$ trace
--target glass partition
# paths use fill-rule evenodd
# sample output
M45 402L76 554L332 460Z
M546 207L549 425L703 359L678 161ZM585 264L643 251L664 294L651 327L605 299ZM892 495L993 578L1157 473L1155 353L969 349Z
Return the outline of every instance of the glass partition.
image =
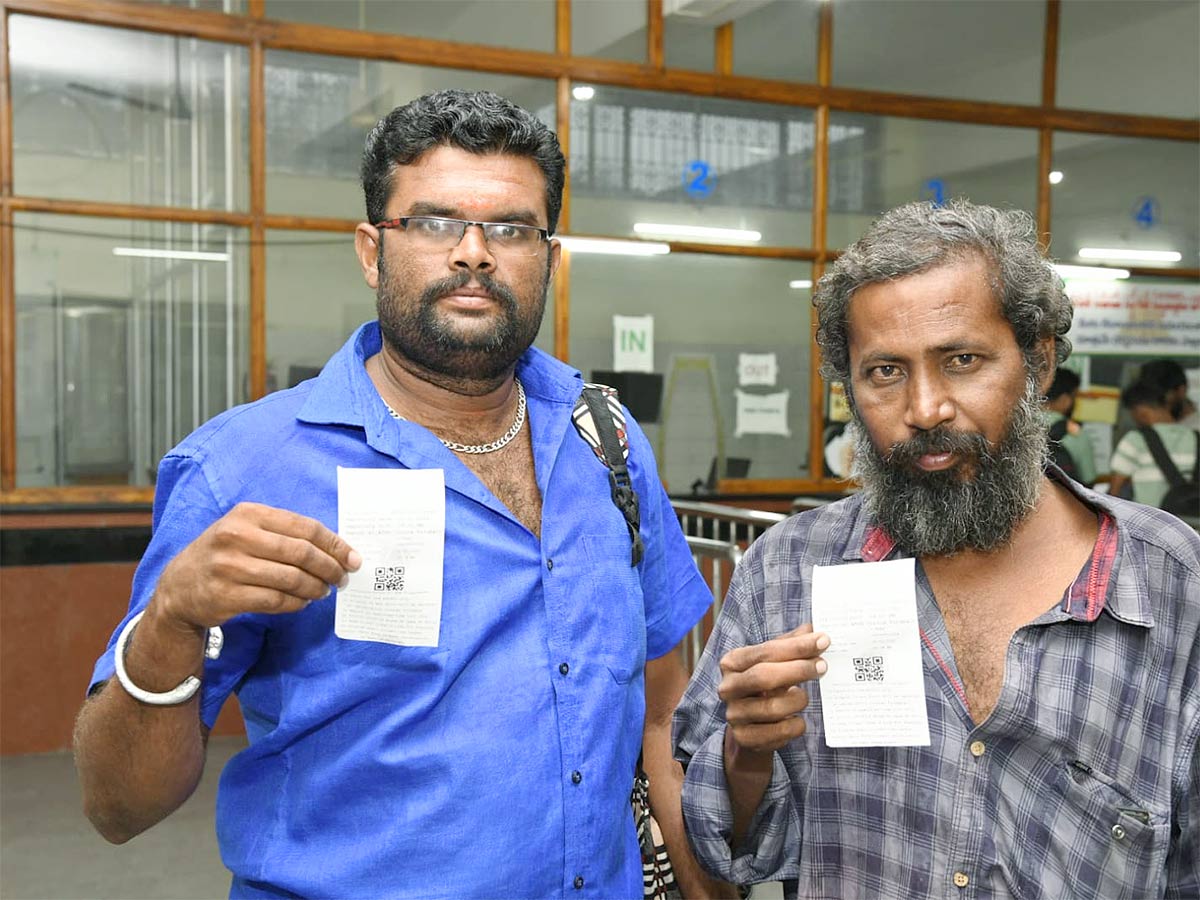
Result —
M575 254L571 261L571 296L570 361L588 378L616 385L655 446L660 472L674 495L715 488L710 476L791 479L808 477L810 285L811 268L809 263L700 254L676 254L639 258ZM653 317L649 333L644 322L614 323L614 316ZM624 370L632 365L649 371L649 376L631 377ZM634 363L617 354L637 350Z
M917 200L943 201L952 197L966 197L974 202L1035 212L1038 138L1032 130L834 112L830 114L829 185L827 240L829 247L844 247L853 242L880 213L902 203Z
M641 0L571 0L571 52L575 55L600 57L617 60L644 63L647 59L647 2Z
M764 5L752 8L733 23L733 72L738 75L813 83L817 81L817 56L819 12L824 0L774 0Z
M248 204L248 56L245 47L14 14L9 20L12 100L14 192L31 196L211 209L245 209Z
M365 139L378 120L396 107L428 92L443 89L491 90L535 113L551 128L555 128L555 85L552 81L285 52L266 53L267 208L269 212L361 219L365 214L358 170Z
M1096 2L1092 0L1065 0L1061 7L1056 104L1060 107L1132 114L1195 118L1200 115L1200 5L1192 0L1160 0L1138 3Z
M976 100L1040 105L1046 3L1005 0L977 0L955 3L942 0L858 0L835 3L833 37L833 82L836 86Z
M1170 268L1200 266L1200 146L1195 143L1082 134L1057 133L1053 145L1053 167L1061 177L1052 192L1052 253L1064 262ZM1154 254L1178 254L1178 258L1139 259L1147 250ZM1107 258L1081 258L1084 251L1108 251ZM1132 250L1132 256L1120 256Z
M384 2L371 0L265 0L265 15L269 18L381 33L395 34L547 52L554 51L555 20L554 4L538 0L405 0L401 2Z
M766 246L808 246L811 234L813 115L809 109L598 86L590 99L571 101L571 148L572 232L654 237L655 233L638 231L638 224L731 229L754 232L759 236L699 238L708 242L758 244ZM689 240L687 233L673 232L675 239Z
M248 394L247 234L227 227L18 213L15 217L17 474L18 487L100 484L152 485L158 460L185 435L222 410L244 401Z

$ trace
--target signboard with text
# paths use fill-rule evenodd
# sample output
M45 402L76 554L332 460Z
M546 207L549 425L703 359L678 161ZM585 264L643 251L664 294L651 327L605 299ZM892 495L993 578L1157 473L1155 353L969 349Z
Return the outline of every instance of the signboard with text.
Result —
M1075 312L1069 337L1076 353L1131 354L1162 356L1194 355L1200 345L1200 285L1183 283L1151 284L1076 281L1067 283L1067 292L1074 304Z

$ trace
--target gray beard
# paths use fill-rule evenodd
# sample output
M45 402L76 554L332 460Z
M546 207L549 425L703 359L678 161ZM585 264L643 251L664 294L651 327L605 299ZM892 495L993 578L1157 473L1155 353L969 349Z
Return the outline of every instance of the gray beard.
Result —
M989 552L1006 544L1021 521L1034 509L1040 495L1047 458L1047 428L1041 416L1040 393L1034 380L1029 377L1023 397L1013 411L1001 442L993 446L982 435L940 427L893 446L884 454L875 448L856 409L852 410L857 426L853 475L863 487L867 509L877 523L907 552L917 557L950 555L965 550ZM961 460L949 470L924 472L913 463L925 453L956 451Z

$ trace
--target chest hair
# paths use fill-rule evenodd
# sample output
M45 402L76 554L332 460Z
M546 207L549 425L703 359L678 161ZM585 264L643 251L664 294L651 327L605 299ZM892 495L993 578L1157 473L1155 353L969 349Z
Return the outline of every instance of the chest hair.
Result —
M456 454L463 462L524 526L539 538L542 513L542 498L536 480L528 427L514 441L501 450L488 454Z

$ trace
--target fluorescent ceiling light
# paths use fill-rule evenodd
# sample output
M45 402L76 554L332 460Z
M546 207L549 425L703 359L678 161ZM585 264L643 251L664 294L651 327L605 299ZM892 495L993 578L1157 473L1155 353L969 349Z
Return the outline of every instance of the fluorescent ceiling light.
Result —
M590 100L594 97L595 93L594 87L587 85L578 85L573 88L572 94L576 100L585 101Z
M789 288L796 289L807 289L812 287L812 281L808 279L801 279L799 280L793 280L789 282Z
M663 255L670 253L670 248L668 244L657 242L560 236L558 238L564 248L573 253L586 253L612 255L642 256Z
M1058 184L1062 182L1064 176L1063 172L1056 170L1049 172L1048 179L1049 183L1054 184Z
M686 225L651 223L634 223L633 230L638 234L668 237L695 238L714 240L730 240L756 242L761 240L761 233L753 230Z
M114 247L112 253L117 256L156 258L179 260L225 262L229 261L230 257L229 253L219 252L169 250L149 248L119 247Z
M1085 248L1080 249L1077 255L1084 259L1168 262L1177 262L1181 260L1181 253L1175 251L1159 250L1141 250L1118 248Z
M1130 272L1126 269L1096 266L1077 266L1057 264L1053 266L1064 280L1115 280L1126 279L1130 277Z

